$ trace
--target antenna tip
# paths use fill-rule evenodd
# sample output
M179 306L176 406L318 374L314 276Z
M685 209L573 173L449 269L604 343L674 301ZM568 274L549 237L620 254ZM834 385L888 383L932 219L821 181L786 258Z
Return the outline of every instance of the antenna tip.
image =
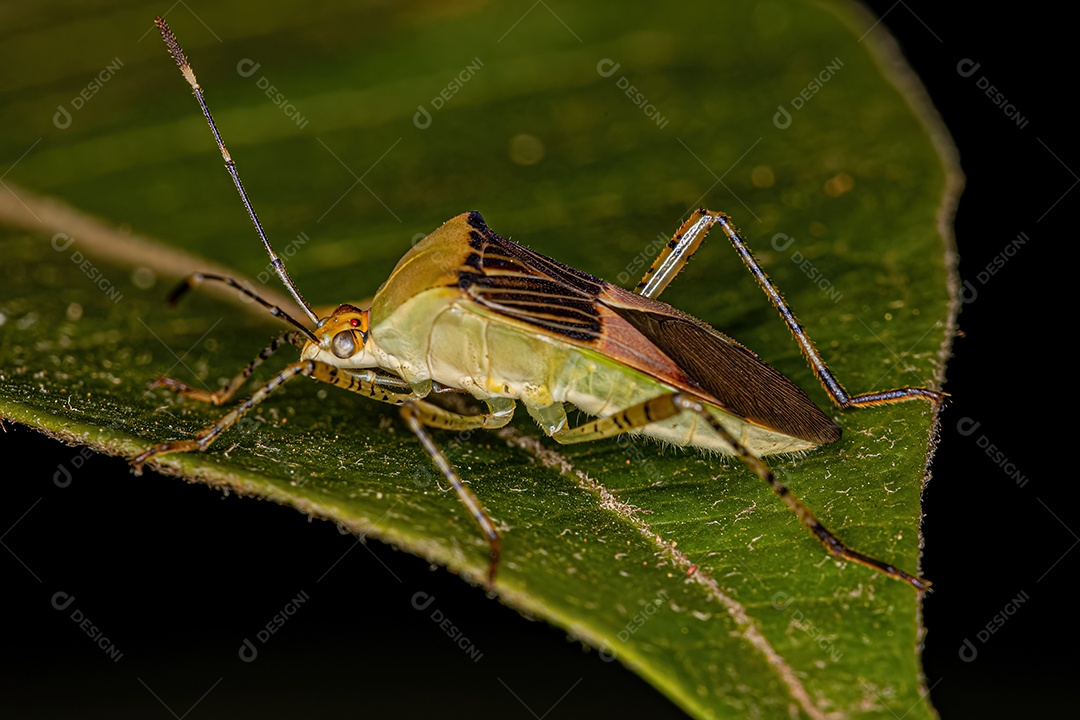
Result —
M155 23L159 30L171 54L185 78L193 88L197 88L197 81L184 52L170 28L164 19L160 16L155 19Z
M155 18L155 24L161 33L163 37L167 39L173 35L171 30L166 22L163 17L159 16Z

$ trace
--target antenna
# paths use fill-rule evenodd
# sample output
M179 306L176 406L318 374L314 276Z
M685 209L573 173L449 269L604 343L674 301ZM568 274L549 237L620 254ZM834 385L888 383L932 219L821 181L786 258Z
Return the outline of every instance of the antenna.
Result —
M243 203L270 258L273 267L284 284L298 304L312 321L317 324L319 319L291 279L282 260L273 249L258 218L241 182L235 163L228 152L210 112L201 88L186 56L168 25L162 17L157 17L155 21L170 52L197 99L216 141L228 171L239 193Z

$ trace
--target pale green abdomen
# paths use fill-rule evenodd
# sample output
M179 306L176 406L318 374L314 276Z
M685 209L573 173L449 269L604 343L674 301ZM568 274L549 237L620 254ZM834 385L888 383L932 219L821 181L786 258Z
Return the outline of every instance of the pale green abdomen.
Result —
M499 397L520 400L536 418L553 405L568 403L591 415L603 417L679 389L591 350L570 343L558 335L510 321L462 298L451 288L423 293L399 308L391 317L372 328L372 336L386 362L383 366L416 386L430 380L465 390L479 399ZM664 442L728 453L730 449L699 416L687 412L673 418L646 426L641 433ZM811 443L747 423L710 404L713 414L751 451L760 455L797 451L814 447ZM410 327L409 333L396 331L400 327Z

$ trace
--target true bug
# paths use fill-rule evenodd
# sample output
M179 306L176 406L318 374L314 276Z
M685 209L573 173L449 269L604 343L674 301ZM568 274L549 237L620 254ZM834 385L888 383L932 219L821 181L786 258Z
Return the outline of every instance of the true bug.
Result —
M502 543L493 521L429 434L427 428L458 430L503 427L520 401L548 435L562 443L583 442L635 432L675 445L696 447L737 456L765 481L833 555L862 564L925 591L930 582L844 546L776 477L760 456L801 451L839 440L842 430L795 385L744 347L708 325L656 299L695 252L711 228L718 224L786 323L826 392L838 407L860 407L919 399L940 402L944 394L921 386L850 396L830 371L794 315L726 214L700 209L687 218L632 292L546 257L495 234L475 211L452 218L417 244L402 258L367 310L344 304L320 319L299 292L265 234L218 131L189 62L163 18L156 20L169 50L197 98L240 196L281 280L315 326L314 331L227 276L193 274L170 295L171 303L204 280L228 284L296 328L279 336L221 390L206 392L167 377L156 381L188 397L220 405L227 402L265 359L285 343L299 346L302 356L229 413L191 439L158 444L130 460L137 473L148 460L172 451L205 450L222 433L284 383L302 374L399 407L403 418L484 533L491 547L487 583L494 584ZM466 416L426 400L432 392L466 394L485 404L488 412ZM565 405L597 418L570 428Z

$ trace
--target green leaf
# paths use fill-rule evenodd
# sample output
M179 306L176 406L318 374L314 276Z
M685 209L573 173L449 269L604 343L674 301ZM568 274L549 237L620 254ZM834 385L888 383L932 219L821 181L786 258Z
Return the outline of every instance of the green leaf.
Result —
M956 311L950 228L960 178L948 138L878 24L852 6L778 2L763 5L688 3L674 9L641 2L611 15L590 7L384 7L352 11L314 5L300 28L290 10L270 8L254 16L226 6L212 21L221 43L188 15L171 16L264 223L300 288L315 305L354 302L371 295L412 241L463 210L479 209L496 232L585 270L630 287L690 209L701 205L732 214L841 381L853 392L941 382ZM170 312L161 301L177 277L207 261L259 283L269 277L266 257L248 225L190 93L155 36L135 42L152 20L92 16L47 31L81 38L78 50L25 29L9 30L1 47L37 75L6 78L1 147L10 168L0 206L7 228L0 239L0 416L106 453L130 456L161 440L188 437L225 412L145 387L162 373L211 388L243 367L281 327L233 293L196 294ZM634 440L561 448L521 417L509 431L436 436L504 532L504 557L496 590L502 602L553 623L618 659L697 717L932 715L919 663L920 600L911 588L859 566L834 562L763 483L736 462ZM288 504L409 550L475 581L486 573L486 543L452 493L437 492L431 463L391 408L298 379L205 452L165 456L161 470ZM854 548L912 571L918 568L920 497L934 436L935 411L924 402L832 414L845 429L842 441L801 456L770 459L775 471L827 526ZM784 325L717 232L663 298L736 337L830 408ZM38 197L50 194L123 228L117 231ZM86 98L69 88L80 77Z

